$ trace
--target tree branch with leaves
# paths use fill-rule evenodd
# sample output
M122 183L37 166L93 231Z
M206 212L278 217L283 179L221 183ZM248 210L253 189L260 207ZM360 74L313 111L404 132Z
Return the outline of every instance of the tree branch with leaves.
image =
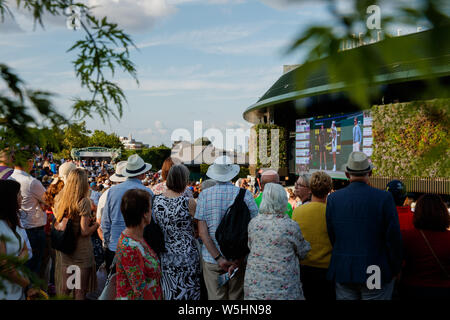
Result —
M79 80L81 87L86 89L91 96L87 99L73 96L72 113L71 117L79 120L97 115L105 122L112 116L117 119L121 119L123 112L123 107L127 100L122 88L112 80L118 68L129 75L138 83L136 67L130 59L129 49L135 46L129 35L119 28L117 24L109 22L106 17L100 19L94 16L86 5L67 0L18 0L14 1L0 0L0 23L4 23L6 14L14 20L14 14L10 7L15 3L16 8L32 15L35 29L38 25L44 29L44 17L46 13L55 16L62 16L69 7L74 6L85 14L79 18L85 37L76 42L67 52L77 52L77 57L73 64L76 76ZM6 153L5 159L12 159L16 164L25 163L39 146L48 144L51 139L61 131L62 126L72 127L72 121L59 112L51 100L54 94L46 90L31 90L19 76L4 62L0 61L0 150L2 157ZM4 262L0 268L0 290L3 282L7 277L5 272L11 268L28 272L24 266L23 261L11 256L1 257Z
M79 79L81 87L87 89L91 98L72 97L72 118L79 120L97 115L105 122L112 117L119 120L123 114L123 107L127 102L125 94L122 88L112 80L118 69L129 75L138 83L136 66L130 59L130 48L135 46L130 36L120 29L117 24L108 21L107 17L100 19L93 15L90 8L83 4L67 0L15 0L16 8L31 14L35 27L39 25L44 28L44 14L50 14L56 16L62 16L69 7L74 6L80 9L83 14L79 17L84 34L84 38L76 42L67 52L77 52L77 58L73 62L76 77ZM25 146L37 146L41 137L34 136L31 128L59 127L72 121L57 111L51 99L54 95L50 92L42 90L29 90L23 81L4 63L0 62L0 77L6 84L6 90L0 90L0 148L20 151ZM0 18L3 23L6 14L14 18L14 14L10 7L11 1L0 0ZM37 118L32 112L37 112Z

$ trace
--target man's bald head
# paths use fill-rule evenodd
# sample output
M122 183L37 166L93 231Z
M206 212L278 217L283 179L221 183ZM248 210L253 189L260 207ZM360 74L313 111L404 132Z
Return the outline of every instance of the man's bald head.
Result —
M262 190L264 189L264 185L268 183L274 183L279 184L280 180L278 173L274 170L267 170L266 172L265 170L261 176L261 186Z

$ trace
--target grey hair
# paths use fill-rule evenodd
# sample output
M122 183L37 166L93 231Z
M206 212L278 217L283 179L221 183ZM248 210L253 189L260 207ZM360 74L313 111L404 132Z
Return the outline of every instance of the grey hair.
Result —
M310 179L311 175L309 174L300 174L298 178L301 178L302 180L309 189L310 187Z
M183 192L185 189L189 181L189 177L190 173L188 168L182 164L178 164L171 167L168 174L167 178L166 183L167 188L173 191L178 192Z
M208 179L208 180L203 181L201 185L201 190L203 191L207 189L216 185L217 183L217 181L212 179Z
M286 211L288 200L285 189L281 185L273 183L269 183L265 185L260 206L259 212L263 214L278 214L283 213Z

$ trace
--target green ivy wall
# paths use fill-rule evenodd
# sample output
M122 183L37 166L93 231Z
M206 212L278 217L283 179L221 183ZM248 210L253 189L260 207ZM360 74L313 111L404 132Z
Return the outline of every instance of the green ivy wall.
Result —
M408 103L400 103L384 105L379 105L372 107L373 131L374 146L372 160L375 167L374 176L450 178L450 99L436 99L425 101L416 101Z

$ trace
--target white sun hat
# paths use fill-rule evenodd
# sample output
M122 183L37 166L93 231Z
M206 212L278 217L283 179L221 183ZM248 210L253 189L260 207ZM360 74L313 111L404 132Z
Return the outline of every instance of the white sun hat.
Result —
M127 164L125 168L122 172L122 175L126 177L135 177L147 172L152 168L152 165L144 162L144 161L139 155L135 154L132 154L128 159Z
M228 156L219 156L209 168L206 174L209 178L213 179L220 182L228 182L232 180L240 171L240 165L234 164Z
M115 173L111 176L109 177L110 181L118 183L123 182L128 178L123 175L123 171L125 170L127 165L127 161L119 161L121 162L117 163L115 170Z

